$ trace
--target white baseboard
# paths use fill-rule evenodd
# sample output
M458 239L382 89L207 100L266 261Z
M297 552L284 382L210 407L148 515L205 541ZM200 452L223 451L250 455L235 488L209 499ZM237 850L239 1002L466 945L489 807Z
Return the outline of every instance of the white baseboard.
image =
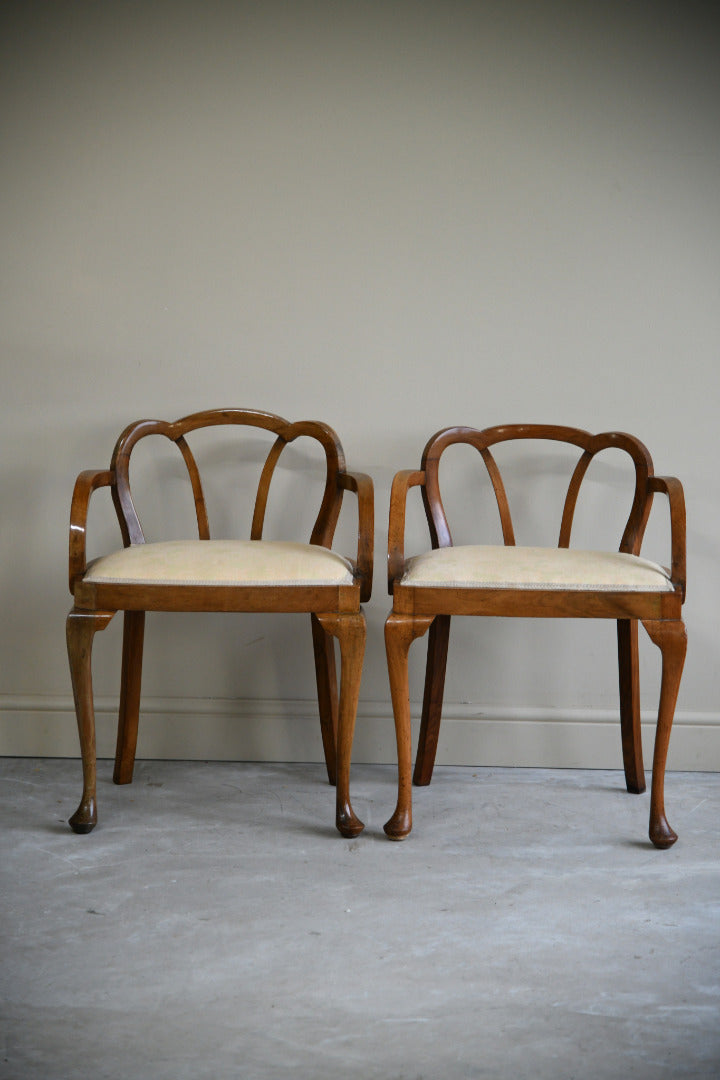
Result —
M153 759L288 761L323 761L316 702L291 701L143 698L137 757ZM444 711L437 760L439 764L563 768L622 768L618 714L611 710L556 710L537 708L480 707L448 703ZM0 756L77 757L79 750L74 708L71 698L9 695L0 698ZM669 770L720 771L720 713L676 713L668 761ZM352 757L355 763L396 763L396 752L393 723L388 703L360 703ZM97 756L104 758L114 756L117 698L96 698ZM644 766L651 768L655 717L649 713L643 722ZM415 704L412 714L418 719L421 708ZM417 719L413 739L417 739Z

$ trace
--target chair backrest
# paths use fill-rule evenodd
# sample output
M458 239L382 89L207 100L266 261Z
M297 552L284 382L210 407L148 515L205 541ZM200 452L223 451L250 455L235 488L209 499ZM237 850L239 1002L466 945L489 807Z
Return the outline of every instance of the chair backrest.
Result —
M186 466L193 494L199 539L210 539L210 529L206 503L197 463L186 438L191 431L223 425L237 425L262 429L277 435L263 466L255 500L250 539L258 540L262 537L270 484L283 449L298 437L307 436L318 441L325 451L326 472L323 496L310 538L310 543L330 547L342 503L343 491L337 478L345 469L344 453L336 433L327 425L314 421L290 422L276 415L256 410L228 409L198 412L173 422L157 420L142 420L131 423L118 438L110 464L114 475L112 495L125 545L145 543L145 537L131 493L129 471L132 451L141 440L150 435L163 435L178 447Z
M515 537L506 490L498 466L490 448L496 444L517 440L547 440L575 445L582 451L571 477L564 503L557 547L569 547L574 514L580 487L593 458L602 450L613 448L625 451L633 460L635 472L635 489L631 508L619 547L620 551L635 554L639 553L652 501L652 494L648 488L648 478L653 475L653 464L648 449L636 437L620 432L608 432L595 435L581 429L550 425L503 425L480 430L469 427L449 427L438 432L430 438L423 452L422 463L425 479L422 492L433 548L453 546L452 539L440 492L439 465L442 454L449 446L460 443L471 445L478 450L486 466L498 504L504 545L515 545Z

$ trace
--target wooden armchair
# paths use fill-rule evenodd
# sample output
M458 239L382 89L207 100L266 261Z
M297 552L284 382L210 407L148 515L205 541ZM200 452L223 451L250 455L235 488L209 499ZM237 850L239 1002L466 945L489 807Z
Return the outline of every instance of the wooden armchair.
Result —
M666 820L664 809L664 772L673 717L686 651L686 632L680 615L685 593L685 515L683 489L678 479L654 476L651 456L640 441L624 433L593 434L575 428L534 425L509 425L480 430L464 427L449 427L432 436L424 449L420 471L398 472L393 481L389 526L388 572L393 608L386 622L385 636L398 747L399 787L397 809L384 828L390 839L404 839L411 830L411 736L407 653L411 642L430 628L422 718L413 782L425 786L431 779L439 732L451 615L469 615L578 618L611 618L617 620L622 747L627 791L639 793L645 790L640 724L637 624L639 619L662 653L662 676L653 765L649 835L656 848L668 848L678 839ZM540 440L570 443L581 450L565 499L557 548L517 547L506 492L491 446L510 440ZM580 485L595 455L609 447L625 451L633 459L635 475L634 497L618 552L580 551L568 547ZM478 450L488 472L500 513L503 545L454 547L440 494L438 465L446 448L462 442ZM671 537L671 567L669 571L640 557L640 548L655 492L669 498ZM433 550L407 560L403 550L408 489L420 486Z
M143 420L128 425L116 444L109 469L81 472L75 484L70 520L69 585L75 601L67 621L67 643L79 731L83 771L83 798L69 822L75 832L88 833L97 822L95 729L91 671L93 634L107 625L117 610L125 612L119 718L114 780L118 785L132 781L138 724L145 611L310 612L323 747L330 782L336 785L336 826L344 836L356 836L364 826L352 811L349 796L349 767L366 634L365 621L360 604L370 598L373 554L373 486L369 476L347 473L342 447L333 429L319 422L292 423L266 412L234 409L199 412L174 422ZM268 431L276 436L264 465L255 501L249 540L211 540L205 496L188 437L197 430L221 425L235 425ZM138 443L149 435L164 436L177 446L188 470L197 521L198 539L146 543L130 489L129 472L131 454ZM270 484L283 449L301 435L317 441L325 452L326 470L322 499L308 543L262 540ZM85 536L91 493L107 485L111 491L125 547L87 564ZM345 490L358 497L357 557L352 561L330 550ZM341 675L338 699L333 637L339 639Z

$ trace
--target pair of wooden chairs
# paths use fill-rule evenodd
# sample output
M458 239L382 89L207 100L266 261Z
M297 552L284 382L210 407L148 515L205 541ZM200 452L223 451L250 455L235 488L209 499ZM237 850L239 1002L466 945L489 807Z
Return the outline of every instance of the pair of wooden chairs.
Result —
M67 621L67 641L83 763L83 794L69 825L78 833L89 833L96 823L96 758L91 659L93 637L119 610L125 613L115 783L132 781L138 726L145 611L306 612L311 619L321 731L328 778L336 787L336 826L343 836L354 837L364 828L351 807L349 788L350 761L366 635L362 603L370 599L373 561L373 484L366 474L348 472L338 435L324 423L290 422L266 412L214 409L171 422L145 420L129 425L118 439L109 469L82 472L75 483L70 522L70 588L75 601ZM411 642L429 630L424 700L414 780L417 785L430 783L438 738L451 616L469 615L616 619L618 636L621 731L626 784L631 793L645 790L640 729L637 622L641 622L662 653L662 678L654 754L649 836L656 847L667 848L677 839L665 818L663 792L668 743L685 654L685 633L681 612L685 589L685 519L682 487L675 478L655 477L649 452L636 438L620 433L593 435L573 427L515 425L484 429L446 428L428 440L419 470L399 472L392 483L387 571L394 606L384 629L397 740L399 785L397 807L384 829L391 839L403 839L411 829L411 759L408 654ZM260 474L249 540L211 540L205 494L190 443L194 432L221 424L265 430L272 444ZM492 447L511 440L539 440L571 444L582 451L567 488L557 548L516 546L508 498ZM130 458L137 444L150 435L163 436L177 447L186 465L194 500L198 540L146 542L130 489ZM595 456L609 448L626 452L634 465L634 493L618 552L569 548L575 506L582 481ZM498 504L503 545L454 546L440 493L439 468L442 454L454 444L467 444L481 455ZM262 539L270 485L285 447L303 437L320 444L325 460L321 502L307 543ZM87 563L86 537L90 496L109 486L120 525L124 548ZM671 568L667 570L640 557L640 548L655 493L667 494L670 506ZM414 486L421 490L433 547L423 554L405 559L404 544L407 495ZM358 499L357 551L351 559L332 550L345 491ZM339 693L333 639L340 643Z

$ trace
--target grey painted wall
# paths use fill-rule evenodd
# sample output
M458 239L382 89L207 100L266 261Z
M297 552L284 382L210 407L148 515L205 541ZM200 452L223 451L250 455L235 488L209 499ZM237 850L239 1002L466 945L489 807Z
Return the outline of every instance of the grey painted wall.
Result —
M681 476L688 501L689 651L670 765L719 768L717 390L720 335L720 80L715 23L695 4L209 3L7 3L0 18L2 388L0 439L2 498L0 753L75 753L65 652L67 518L73 479L81 468L105 465L121 427L139 416L175 417L203 407L250 404L295 418L322 417L340 432L351 466L373 474L377 496L377 571L357 744L359 757L390 760L394 752L382 641L387 504L392 473L416 463L428 434L447 423L550 422L630 430L649 444L659 471ZM619 763L613 625L474 622L455 626L448 676L445 760L599 764ZM153 617L148 624L142 753L317 757L309 629L303 621ZM95 646L102 747L107 750L119 671L119 626L111 625ZM659 664L650 643L643 644L643 700L650 720L657 699ZM664 507L659 501L646 552L664 562L669 551ZM93 513L97 550L117 540L109 502ZM456 510L460 538L472 535L473 509L460 501ZM590 493L590 542L602 511L598 484ZM554 536L558 509L527 520ZM411 547L427 546L419 514L410 521ZM420 697L422 649L416 645L412 693Z

